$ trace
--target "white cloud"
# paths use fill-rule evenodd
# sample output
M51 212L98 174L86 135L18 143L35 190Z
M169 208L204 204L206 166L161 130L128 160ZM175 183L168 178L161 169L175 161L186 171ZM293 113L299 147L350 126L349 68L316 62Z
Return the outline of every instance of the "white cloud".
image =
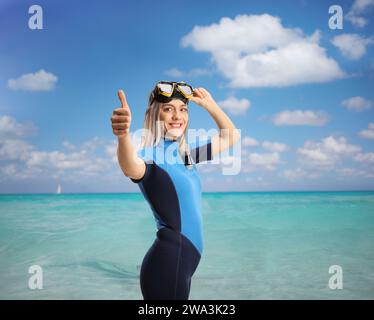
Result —
M208 75L211 73L209 70L201 68L195 68L189 71L182 71L176 68L172 68L165 71L166 76L167 75L174 78L190 78Z
M101 175L113 165L112 159L108 158L102 158L95 153L96 147L92 147L92 141L95 141L95 138L83 143L79 151L66 153L59 151L52 151L48 152L35 150L29 152L27 159L24 159L27 167L36 170L42 169L46 172L53 172L56 170L63 172L66 170L77 170L73 172L79 172L79 175Z
M370 179L374 178L374 172L372 168L373 167L364 169L356 168L347 168L337 169L336 172L338 173L343 177L349 177L362 179L363 178Z
M275 169L275 165L279 164L281 162L280 159L279 155L276 151L272 153L261 153L263 154L257 153L252 153L248 155L249 163L250 165L262 168L266 170L273 170Z
M231 96L226 99L222 101L219 101L218 104L219 105L230 113L234 115L243 115L247 112L246 111L250 106L250 101L244 98L240 99L240 100L233 96Z
M370 7L374 7L374 0L355 0L353 4L351 9L346 16L347 20L349 20L354 26L359 27L363 27L367 25L368 21L366 18L362 17L362 14L364 14L369 11Z
M260 183L264 181L264 178L260 176L256 177L254 177L248 176L250 177L246 177L245 180L246 182L251 183L255 182L257 183L255 184Z
M9 116L4 115L0 117L0 160L9 160L20 159L24 160L28 158L28 154L34 147L27 142L20 138L32 136L37 132L37 128L35 126L32 122L18 123L14 118Z
M371 101L360 96L356 96L344 100L342 101L342 105L348 109L351 110L357 111L361 111L368 110L372 108L372 101Z
M370 164L374 164L374 152L370 152L366 153L361 153L357 154L354 158L355 161Z
M113 139L112 143L108 144L104 147L105 153L107 155L110 157L113 163L117 163L118 161L117 151L118 147L118 142L114 140Z
M327 123L329 119L328 115L324 112L320 111L304 110L286 110L279 113L272 117L272 122L276 125L281 126L288 125L292 126L296 125L317 126L322 126Z
M357 170L354 168L340 168L336 169L337 172L344 176L352 176L357 174Z
M90 166L91 161L87 155L86 150L80 150L82 151L66 154L59 151L46 152L38 151L34 151L30 152L29 157L26 161L27 166L32 167L47 167L59 169L85 169L89 164Z
M259 142L255 139L248 136L244 136L246 137L242 138L242 145L245 147L250 147L259 145Z
M15 164L12 163L4 166L2 166L0 168L1 172L5 175L13 175L17 173L17 168Z
M365 176L367 172L365 172L365 170L355 168L351 168L345 167L343 168L337 168L335 171L341 175L344 176Z
M304 169L300 168L295 168L297 169L286 169L279 173L279 176L288 180L293 181L294 181L307 178L312 179L316 179L320 177L322 175L318 172L309 172Z
M351 60L357 60L361 58L366 52L367 46L374 43L373 38L364 38L357 34L342 34L334 37L332 40L332 44L338 48L342 54L342 55Z
M165 71L165 74L172 77L179 78L180 78L184 76L184 73L178 69L176 68L171 68L173 69L169 69Z
M37 72L25 74L16 79L8 79L8 87L14 90L37 91L50 91L54 89L58 79L58 77L51 73L45 71L42 69Z
M263 140L262 145L264 148L274 152L284 152L288 150L290 148L285 144L277 142L264 141Z
M72 151L76 149L76 146L68 141L63 141L63 145L67 150Z
M11 138L6 138L8 139L0 139L0 160L19 160L26 161L34 147L24 140Z
M370 139L374 139L374 123L369 123L368 128L369 129L361 130L359 133L360 136L364 138Z
M197 51L207 52L211 54L211 60L217 65L217 70L230 80L230 86L239 88L258 87L280 87L308 83L317 83L329 81L346 76L336 61L326 55L326 50L319 45L320 34L318 30L310 36L305 36L300 28L287 28L282 25L280 18L266 14L260 15L238 15L233 19L225 17L218 22L208 26L195 26L192 31L183 37L181 41L182 48L190 46Z
M344 167L342 168L334 168L333 171L337 174L335 179L338 180L344 179L345 181L347 178L360 179L367 178L369 179L374 177L374 173L371 168L367 169L357 168ZM323 177L324 175L319 172L315 170L312 172L308 173L303 177L301 178L314 178Z
M0 116L0 171L2 175L1 180L8 179L15 180L46 177L76 180L76 182L85 177L98 175L101 176L110 169L115 170L118 166L113 165L113 159L108 157L109 151L110 143L101 138L95 137L83 143L80 148L67 141L63 141L63 145L69 152L56 151L43 151L39 150L25 139L38 130L32 123L20 123L10 116ZM105 157L98 156L97 147L102 147L104 150Z
M340 161L342 156L353 156L357 155L361 151L361 147L354 145L348 143L345 137L338 137L328 136L320 142L310 141L306 141L303 147L299 148L297 152L301 157L300 159L302 163L313 166L317 166L321 167L330 168Z
M18 123L14 118L9 116L3 115L4 116L0 116L0 139L8 138L13 137L20 137L34 135L37 131L37 129L32 122Z
M94 137L89 140L83 143L82 145L82 149L89 151L93 151L97 149L99 146L106 145L107 142L103 139L98 137Z
M332 136L328 136L330 137L327 137L322 140L323 146L326 151L331 152L342 154L353 154L357 152L361 149L359 146L352 145L347 143L347 141L345 137L341 137L335 138Z
M327 153L323 152L317 145L312 145L307 143L304 148L299 148L298 153L302 155L310 161L320 165L331 165L335 163L335 159L332 157Z

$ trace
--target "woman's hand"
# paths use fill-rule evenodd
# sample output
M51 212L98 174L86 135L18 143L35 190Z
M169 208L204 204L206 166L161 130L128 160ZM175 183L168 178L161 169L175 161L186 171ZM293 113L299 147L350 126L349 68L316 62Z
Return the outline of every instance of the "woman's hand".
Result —
M119 90L118 93L119 100L121 101L121 107L117 108L113 110L113 114L111 118L113 133L120 138L125 136L129 133L130 129L131 121L131 112L126 100L125 94L124 94L123 90Z
M195 88L193 92L193 97L190 98L190 100L202 107L206 109L207 108L211 106L216 104L215 100L214 100L209 92L205 89L200 87L201 88Z

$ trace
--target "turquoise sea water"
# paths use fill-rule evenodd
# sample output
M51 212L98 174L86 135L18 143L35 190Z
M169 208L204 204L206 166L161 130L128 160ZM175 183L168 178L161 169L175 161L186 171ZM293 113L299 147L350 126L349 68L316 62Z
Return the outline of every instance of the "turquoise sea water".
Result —
M247 193L203 193L203 213L205 248L200 264L192 280L190 299L374 299L374 192L251 192ZM67 194L63 195L0 195L0 299L142 299L139 283L139 267L144 255L154 240L156 229L155 222L148 206L141 194ZM28 289L29 268L33 265L40 265L43 270L43 290ZM333 275L328 273L330 265L340 265L343 271L343 290L331 290L328 285L329 278Z

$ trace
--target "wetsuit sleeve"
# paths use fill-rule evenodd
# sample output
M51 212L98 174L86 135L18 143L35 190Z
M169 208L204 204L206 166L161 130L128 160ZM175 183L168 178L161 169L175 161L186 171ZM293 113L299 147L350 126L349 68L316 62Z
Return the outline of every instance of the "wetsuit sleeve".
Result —
M142 149L138 150L137 154L140 158L144 160L146 166L144 176L138 179L136 179L130 178L131 181L135 183L140 183L146 181L150 173L152 166L152 155L151 153L152 151L153 150L145 148L147 149Z
M212 160L212 145L210 137L208 140L203 142L199 142L195 144L190 144L191 156L195 164L196 164Z

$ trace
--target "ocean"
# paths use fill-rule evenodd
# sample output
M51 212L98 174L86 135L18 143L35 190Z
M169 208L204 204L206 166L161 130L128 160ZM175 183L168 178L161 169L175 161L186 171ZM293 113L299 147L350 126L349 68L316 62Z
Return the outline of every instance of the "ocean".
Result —
M374 192L239 192L235 193L203 193L202 212L203 216L205 248L199 265L192 279L190 299L374 299ZM155 239L156 225L150 209L140 193L117 194L56 194L0 195L0 299L142 299L139 282L140 266L144 255ZM40 266L42 271L42 289L30 289L29 282L32 275L29 268L35 265ZM340 287L331 286L332 277L339 276ZM331 266L338 266L339 272L328 273Z

